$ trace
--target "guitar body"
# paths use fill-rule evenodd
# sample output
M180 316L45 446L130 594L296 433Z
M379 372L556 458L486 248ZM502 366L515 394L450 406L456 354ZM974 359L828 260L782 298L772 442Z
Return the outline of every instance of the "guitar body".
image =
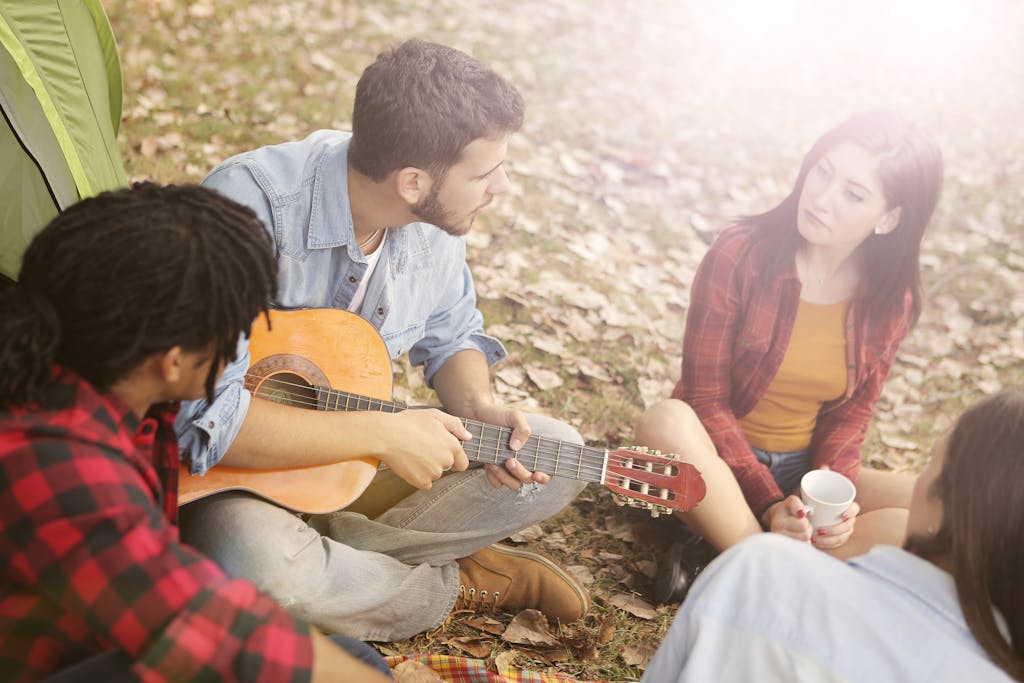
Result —
M254 323L250 347L252 362L247 375L246 387L253 395L310 409L335 410L322 397L319 387L340 388L376 399L389 400L392 392L392 371L389 353L377 330L357 315L333 309L270 311L271 330L267 330L262 317ZM223 491L240 490L251 492L295 511L314 513L330 512L345 507L361 495L377 471L378 461L372 458L362 458L327 465L281 469L256 469L215 466L201 476L191 476L186 465L182 465L179 481L179 505Z

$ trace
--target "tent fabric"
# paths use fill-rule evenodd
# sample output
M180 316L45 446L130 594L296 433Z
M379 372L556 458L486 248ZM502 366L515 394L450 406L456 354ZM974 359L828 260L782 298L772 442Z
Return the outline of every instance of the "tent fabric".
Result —
M61 210L86 196L125 185L126 175L117 144L123 86L120 63L111 27L99 0L54 0L28 3L23 0L0 0L0 101L3 120L0 124L0 274L16 277L22 253L34 234Z

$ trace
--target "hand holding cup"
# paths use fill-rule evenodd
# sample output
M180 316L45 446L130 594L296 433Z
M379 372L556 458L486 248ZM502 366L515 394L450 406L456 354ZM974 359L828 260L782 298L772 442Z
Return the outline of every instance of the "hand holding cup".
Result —
M843 521L843 515L854 501L856 494L856 487L847 477L837 472L826 469L816 469L808 472L802 477L800 487L800 496L806 512L814 530L824 527L830 527Z

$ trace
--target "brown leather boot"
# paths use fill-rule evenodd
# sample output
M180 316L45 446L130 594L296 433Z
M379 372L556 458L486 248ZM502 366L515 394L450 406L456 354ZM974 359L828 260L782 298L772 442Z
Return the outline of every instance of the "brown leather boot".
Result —
M555 562L542 555L503 545L493 545L459 560L460 590L454 609L518 611L531 608L566 623L575 621L583 617L590 607L589 592Z

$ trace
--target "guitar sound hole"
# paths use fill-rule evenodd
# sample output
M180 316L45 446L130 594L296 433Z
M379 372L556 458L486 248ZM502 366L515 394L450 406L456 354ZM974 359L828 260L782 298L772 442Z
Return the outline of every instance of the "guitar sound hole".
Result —
M287 372L274 374L264 379L257 388L255 395L268 400L289 405L313 409L317 409L317 401L316 390L302 377L296 374Z

